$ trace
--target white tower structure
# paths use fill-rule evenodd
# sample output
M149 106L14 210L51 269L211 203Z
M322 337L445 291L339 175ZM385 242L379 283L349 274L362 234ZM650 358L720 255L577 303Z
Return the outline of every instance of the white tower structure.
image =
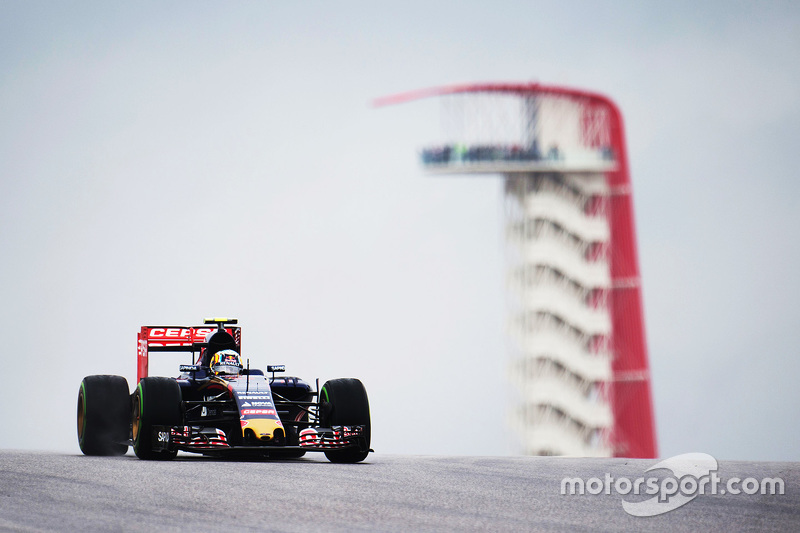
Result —
M612 378L611 357L603 340L611 335L611 319L605 296L610 286L610 268L604 253L609 239L609 225L602 209L588 210L587 205L604 196L608 189L602 171L609 163L598 160L577 165L567 171L558 164L543 164L536 170L504 173L506 206L507 278L508 283L510 352L509 377L517 393L509 419L520 438L520 447L524 453L534 455L610 456L613 452L606 439L613 425L613 416L605 385Z

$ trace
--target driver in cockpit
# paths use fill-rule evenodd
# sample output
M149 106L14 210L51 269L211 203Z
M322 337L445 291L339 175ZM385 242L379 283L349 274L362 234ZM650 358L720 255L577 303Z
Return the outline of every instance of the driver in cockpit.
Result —
M211 370L214 375L222 378L239 376L243 370L243 366L239 354L235 351L231 349L227 349L216 352L211 358L210 365Z

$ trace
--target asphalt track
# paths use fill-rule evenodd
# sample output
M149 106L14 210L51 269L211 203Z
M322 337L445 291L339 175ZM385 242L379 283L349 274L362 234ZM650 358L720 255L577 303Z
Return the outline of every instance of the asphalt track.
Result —
M364 464L336 465L317 455L290 461L229 461L182 454L172 462L147 462L134 457L102 458L79 455L0 450L0 531L299 531L699 531L800 531L800 463L719 462L719 473L723 478L780 477L785 481L785 495L700 495L686 505L662 515L645 518L629 516L622 508L620 494L561 495L561 480L565 477L640 477L656 462L650 460L508 457L387 456L373 453Z

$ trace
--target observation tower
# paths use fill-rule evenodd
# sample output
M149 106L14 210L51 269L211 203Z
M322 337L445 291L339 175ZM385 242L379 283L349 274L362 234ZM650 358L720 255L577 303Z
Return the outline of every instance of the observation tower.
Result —
M507 261L509 360L508 370L512 400L509 421L517 436L520 452L532 455L610 456L656 458L657 450L643 315L641 282L635 234L631 185L621 112L612 100L598 93L533 83L487 83L432 88L381 98L374 103L379 106L438 96L442 104L442 140L422 149L422 163L430 174L499 175L503 178Z

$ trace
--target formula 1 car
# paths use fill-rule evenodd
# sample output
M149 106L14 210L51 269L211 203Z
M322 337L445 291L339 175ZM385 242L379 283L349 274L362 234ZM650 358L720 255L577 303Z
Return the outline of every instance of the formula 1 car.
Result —
M236 319L214 318L204 320L204 326L144 326L138 334L137 363L138 384L131 395L124 376L94 375L84 378L79 389L77 409L77 427L80 450L87 455L124 455L130 445L139 459L173 459L179 450L213 456L235 454L297 459L309 451L322 451L331 462L352 463L364 460L370 452L371 425L367 393L360 380L349 378L328 380L320 390L318 378L315 389L297 377L275 377L286 368L282 365L267 365L268 378L262 371L241 364L241 330ZM193 364L180 365L178 378L148 376L149 355L158 352L191 352Z

